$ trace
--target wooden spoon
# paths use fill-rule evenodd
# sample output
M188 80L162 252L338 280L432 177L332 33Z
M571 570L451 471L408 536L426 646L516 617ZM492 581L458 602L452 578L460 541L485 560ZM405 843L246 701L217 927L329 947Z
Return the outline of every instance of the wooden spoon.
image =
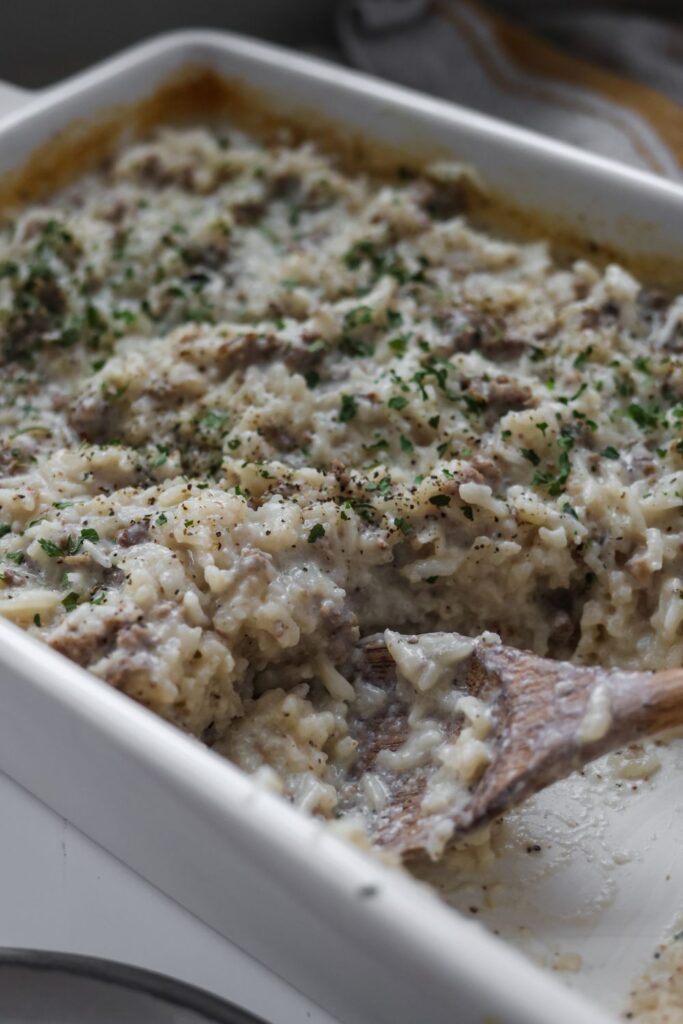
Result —
M381 773L389 797L382 809L365 815L367 829L374 842L407 858L427 851L436 858L446 844L454 843L500 816L522 800L598 757L632 741L683 724L683 669L654 672L634 672L586 667L550 660L494 642L485 636L474 641L472 653L452 669L452 685L483 701L491 711L491 731L486 741L491 759L480 777L447 812L447 838L434 844L435 820L421 806L428 783L439 767L433 761L408 770ZM355 787L364 773L375 770L379 751L400 749L408 735L409 703L402 699L397 680L397 667L381 635L362 640L356 652L357 675L386 691L386 700L379 713L353 717L352 734L358 743L358 761L355 770ZM463 726L463 715L450 714L444 730L449 742L455 741ZM404 642L417 643L422 637L403 637ZM442 814L439 833L444 834Z

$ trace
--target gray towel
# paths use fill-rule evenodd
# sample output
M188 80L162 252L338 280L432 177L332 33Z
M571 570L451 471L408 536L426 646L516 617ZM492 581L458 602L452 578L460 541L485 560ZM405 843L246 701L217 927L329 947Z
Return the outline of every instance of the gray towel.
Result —
M683 26L664 18L668 6L651 1L647 18L628 10L602 9L597 4L500 0L496 11L465 0L346 0L339 6L339 40L350 63L386 78L438 95L673 179L683 179L683 59Z

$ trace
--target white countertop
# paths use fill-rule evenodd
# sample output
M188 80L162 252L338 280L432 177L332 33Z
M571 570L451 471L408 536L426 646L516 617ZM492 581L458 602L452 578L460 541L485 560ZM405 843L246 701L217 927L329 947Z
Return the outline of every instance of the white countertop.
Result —
M295 990L153 887L0 772L0 818L3 823L0 847L0 946L50 949L93 955L139 965L202 987L249 1009L272 1024L336 1024L332 1018Z

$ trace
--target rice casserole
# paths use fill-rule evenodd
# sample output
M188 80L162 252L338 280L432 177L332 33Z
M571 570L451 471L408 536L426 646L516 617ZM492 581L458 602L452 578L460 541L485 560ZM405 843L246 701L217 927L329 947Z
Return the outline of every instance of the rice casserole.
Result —
M649 669L679 665L683 659L683 531L683 300L644 285L618 264L560 255L549 241L498 237L469 214L477 178L464 166L443 162L382 177L348 170L310 142L294 142L284 129L266 142L225 126L161 128L49 200L5 213L0 232L0 614L273 786L302 808L331 819L343 818L348 781L364 793L364 815L380 814L387 797L380 771L357 771L352 719L381 712L382 689L354 675L353 653L359 638L383 630L414 705L409 739L390 756L392 771L434 758L465 787L486 768L487 709L450 691L449 668L468 652L444 637L408 646L401 634L443 631L500 636L504 642L582 663ZM465 724L459 743L445 745L432 711L444 699ZM439 856L448 830L431 851Z

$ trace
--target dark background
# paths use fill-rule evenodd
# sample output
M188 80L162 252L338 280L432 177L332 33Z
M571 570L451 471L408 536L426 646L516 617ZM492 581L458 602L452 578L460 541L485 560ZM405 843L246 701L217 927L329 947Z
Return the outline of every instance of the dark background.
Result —
M112 4L98 0L0 0L0 79L27 87L47 85L130 44L166 30L191 27L211 27L228 29L327 54L334 51L334 0L113 0Z
M341 58L335 39L335 6L343 0L114 0L110 4L99 0L0 0L0 79L30 88L45 86L133 43L169 29L195 27L215 27L250 34L325 56ZM486 0L487 5L523 22L561 46L564 42L563 18L589 19L616 12L640 24L640 17L657 18L678 19L683 16L683 0ZM612 59L606 42L595 45L598 61L619 68L619 59ZM683 36L672 36L671 47L683 63Z

